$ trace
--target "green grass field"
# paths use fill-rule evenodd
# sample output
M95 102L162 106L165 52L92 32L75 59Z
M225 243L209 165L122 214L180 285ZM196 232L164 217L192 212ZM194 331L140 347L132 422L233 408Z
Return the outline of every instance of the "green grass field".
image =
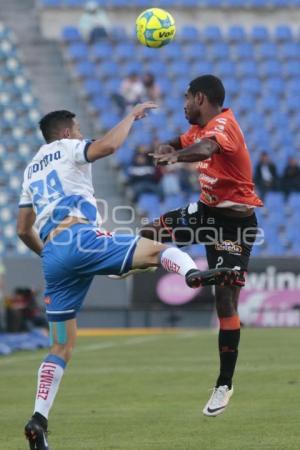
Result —
M211 331L183 332L174 335L80 338L74 357L67 370L51 415L49 440L52 450L254 450L300 450L300 331L296 329L272 329L258 330L243 330L238 368L235 379L235 392L228 410L218 418L207 418L202 415L202 407L207 400L216 377L218 362L216 350L216 333ZM0 450L21 450L28 448L23 436L23 424L31 414L36 381L36 372L45 351L24 352L0 359Z

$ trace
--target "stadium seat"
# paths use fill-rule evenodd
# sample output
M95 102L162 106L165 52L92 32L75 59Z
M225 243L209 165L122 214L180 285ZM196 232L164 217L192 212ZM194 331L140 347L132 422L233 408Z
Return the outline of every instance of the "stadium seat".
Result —
M259 65L259 75L264 79L275 77L280 78L282 73L282 65L276 60L268 60L270 61L265 61Z
M159 206L160 202L158 197L154 194L146 193L141 195L138 201L137 206L139 212L140 210L140 213L146 213L149 218L152 219L156 218L160 216L160 211Z
M68 47L67 56L68 59L74 62L76 61L83 60L87 59L88 51L88 47L83 43L73 43Z
M252 44L248 42L241 42L231 46L231 55L232 59L239 61L246 60L252 60L254 56L254 50Z
M77 27L71 26L67 26L66 28L65 26L62 32L62 38L64 42L68 43L72 43L77 42L82 40L81 35Z
M181 41L186 43L189 42L193 43L198 40L199 36L199 32L197 27L190 25L186 25L182 27L180 33L179 32L179 37Z
M277 209L282 210L282 209L284 206L284 195L280 192L268 192L265 197L264 199L264 203L267 209Z
M295 209L298 211L300 211L300 193L296 192L298 193L294 192L296 193L291 193L289 197L288 196L287 204L286 204L288 208ZM299 217L299 215L296 216ZM300 222L299 223L300 225Z
M242 42L246 40L246 32L243 26L239 25L233 25L228 28L226 36L227 40L231 43L238 43Z
M258 67L254 60L251 60L247 61L242 61L237 64L236 69L236 75L240 78L252 77L254 78L257 76L258 72Z
M102 44L97 43L91 47L90 52L89 54L92 61L96 62L104 60L105 61L109 60L111 58L112 50L112 46L108 43L100 43Z
M259 25L253 27L250 33L251 40L255 43L263 43L269 40L270 35L267 27Z
M298 42L292 41L294 42L287 42L282 45L278 48L278 53L281 59L286 60L294 60L292 59L299 60L300 58L300 46Z
M294 61L288 60L284 65L282 72L284 77L287 78L295 78L300 76L300 61Z
M293 33L291 27L288 25L277 25L274 32L274 37L277 42L280 43L292 41L293 37Z
M217 43L222 41L222 35L221 30L218 26L214 25L209 25L211 26L206 26L203 30L201 34L201 40L202 40L207 43L214 42L216 42Z
M278 49L276 45L274 43L270 42L266 42L259 45L257 47L255 51L255 59L264 61L268 59L270 60L275 59L276 59L278 53Z

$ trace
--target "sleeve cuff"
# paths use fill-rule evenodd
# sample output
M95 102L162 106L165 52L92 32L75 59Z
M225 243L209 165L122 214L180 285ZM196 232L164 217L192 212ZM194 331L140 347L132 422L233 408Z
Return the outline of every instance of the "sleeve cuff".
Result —
M25 204L19 204L19 208L22 208L31 207L34 205L31 203L27 203Z
M84 152L83 150L85 160L86 162L91 163L91 161L89 161L87 154L89 148L92 142L90 141L88 142L87 142L84 148Z

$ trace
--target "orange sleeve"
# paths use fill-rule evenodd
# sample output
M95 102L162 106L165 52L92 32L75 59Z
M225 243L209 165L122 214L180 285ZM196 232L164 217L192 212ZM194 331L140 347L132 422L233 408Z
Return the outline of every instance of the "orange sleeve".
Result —
M190 145L194 144L195 134L194 129L195 131L195 126L191 126L187 132L181 135L180 136L180 140L182 148L188 147Z
M239 148L239 136L237 126L234 122L229 120L227 121L221 121L220 119L212 121L208 128L202 136L202 139L207 138L214 138L220 147L221 151L231 153L235 153Z

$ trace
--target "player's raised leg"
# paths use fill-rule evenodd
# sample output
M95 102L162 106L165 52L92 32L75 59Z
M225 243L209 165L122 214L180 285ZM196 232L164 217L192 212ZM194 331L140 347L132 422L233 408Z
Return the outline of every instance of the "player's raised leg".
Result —
M51 345L49 353L40 366L38 373L37 389L35 401L34 412L31 418L25 426L25 434L29 442L30 450L50 450L47 437L48 417L50 410L54 401L67 364L71 357L75 343L77 331L76 319L57 322L50 322L50 339Z
M132 269L142 269L150 266L162 266L166 271L173 272L185 277L187 285L192 288L196 288L202 285L222 283L231 278L236 273L234 270L226 269L213 269L205 271L200 271L190 256L176 247L171 247L149 239L141 238L138 242L133 256Z

